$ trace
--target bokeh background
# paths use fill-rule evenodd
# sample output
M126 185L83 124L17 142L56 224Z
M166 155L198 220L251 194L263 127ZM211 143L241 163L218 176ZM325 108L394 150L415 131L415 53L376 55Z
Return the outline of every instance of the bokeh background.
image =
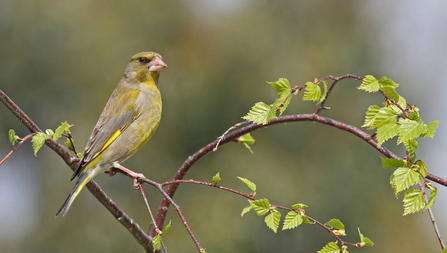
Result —
M0 5L0 87L43 129L53 129L66 119L71 125L77 147L81 153L101 111L122 74L127 61L134 53L151 50L160 53L169 67L161 72L160 87L163 99L163 116L159 129L150 142L124 165L160 182L169 180L187 157L215 139L244 116L256 101L273 102L277 94L265 81L274 81L281 77L288 78L293 86L326 76L348 74L386 76L401 84L398 90L410 103L418 105L426 122L439 119L440 123L434 139L420 140L418 156L425 161L432 173L447 179L445 156L447 133L445 108L447 57L447 3L443 1L274 1L256 0L72 1L62 0L28 1L1 0ZM397 201L389 184L390 170L382 170L379 153L360 139L345 132L317 123L299 122L274 126L251 133L256 140L252 154L241 145L228 143L198 162L185 177L208 182L219 171L223 179L220 184L244 191L248 189L236 176L249 178L258 185L257 197L269 198L272 203L288 206L300 202L309 205L306 213L323 222L336 217L347 225L347 241L358 241L357 227L376 244L373 248L349 249L353 252L441 252L427 213L403 216L402 198ZM53 217L73 186L70 170L54 152L45 147L35 157L28 142L0 168L0 252L144 252L129 233L86 191L82 192L65 218ZM240 214L247 201L233 194L197 185L181 185L175 197L201 244L211 252L315 252L334 239L320 227L305 224L296 229L275 234L265 226L262 218L250 212L241 219ZM332 108L323 115L361 127L367 106L384 101L379 95L357 91L358 82L350 80L339 84L326 104ZM131 188L131 180L120 175L113 177L102 175L95 179L112 198L147 231L149 219L140 194ZM174 211L170 209L171 231L163 238L170 252L196 252L195 246ZM0 106L0 157L4 156L12 148L7 139L7 131L12 128L21 136L28 134L27 130L4 106ZM442 235L447 235L447 190L439 186L438 199L433 209ZM301 94L294 98L286 113L311 113L316 109L313 103L300 101ZM155 211L162 197L153 189L144 187ZM405 151L392 140L384 145L403 157Z

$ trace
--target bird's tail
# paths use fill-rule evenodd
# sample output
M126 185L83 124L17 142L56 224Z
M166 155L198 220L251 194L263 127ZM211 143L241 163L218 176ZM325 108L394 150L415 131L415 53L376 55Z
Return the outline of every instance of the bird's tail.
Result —
M88 171L86 171L86 172L80 175L73 189L59 210L56 215L57 216L62 213L63 216L65 216L73 202L83 187L89 182L92 177L92 173Z

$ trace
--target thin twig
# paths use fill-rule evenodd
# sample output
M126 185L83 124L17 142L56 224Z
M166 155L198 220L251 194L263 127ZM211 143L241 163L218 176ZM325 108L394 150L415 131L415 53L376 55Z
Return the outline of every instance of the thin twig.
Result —
M217 149L219 145L221 140L227 133L233 129L234 129L242 125L250 123L250 121L242 121L244 122L240 122L234 125L228 129L219 137L218 136L218 141L216 145L213 150L213 151L217 151Z
M4 163L20 146L26 141L30 138L36 134L34 133L28 135L22 139L21 140L5 157L0 161L0 165Z

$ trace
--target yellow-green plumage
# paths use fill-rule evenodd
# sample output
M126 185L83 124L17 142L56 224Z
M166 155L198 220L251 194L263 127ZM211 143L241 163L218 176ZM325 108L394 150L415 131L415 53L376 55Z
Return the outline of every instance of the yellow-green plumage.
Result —
M162 103L160 93L157 85L160 70L166 67L159 54L151 52L143 52L133 56L126 67L124 74L118 85L112 94L97 123L90 137L79 165L72 176L72 180L78 176L75 186L65 202L55 216L61 213L65 216L74 200L84 186L95 176L112 168L115 162L120 163L126 160L144 146L154 133L158 126L160 121L162 109Z

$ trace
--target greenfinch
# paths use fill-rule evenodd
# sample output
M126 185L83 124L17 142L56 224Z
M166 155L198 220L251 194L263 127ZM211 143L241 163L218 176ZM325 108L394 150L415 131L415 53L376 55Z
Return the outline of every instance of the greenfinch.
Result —
M115 165L123 162L143 147L152 136L156 130L160 121L162 109L162 101L158 86L159 71L168 66L162 61L162 57L158 54L153 52L142 52L132 56L125 69L124 74L112 94L98 120L89 139L81 159L77 168L74 172L71 181L77 176L79 176L73 189L66 200L57 213L56 216L62 213L65 216L74 200L85 185L97 175L110 169Z

